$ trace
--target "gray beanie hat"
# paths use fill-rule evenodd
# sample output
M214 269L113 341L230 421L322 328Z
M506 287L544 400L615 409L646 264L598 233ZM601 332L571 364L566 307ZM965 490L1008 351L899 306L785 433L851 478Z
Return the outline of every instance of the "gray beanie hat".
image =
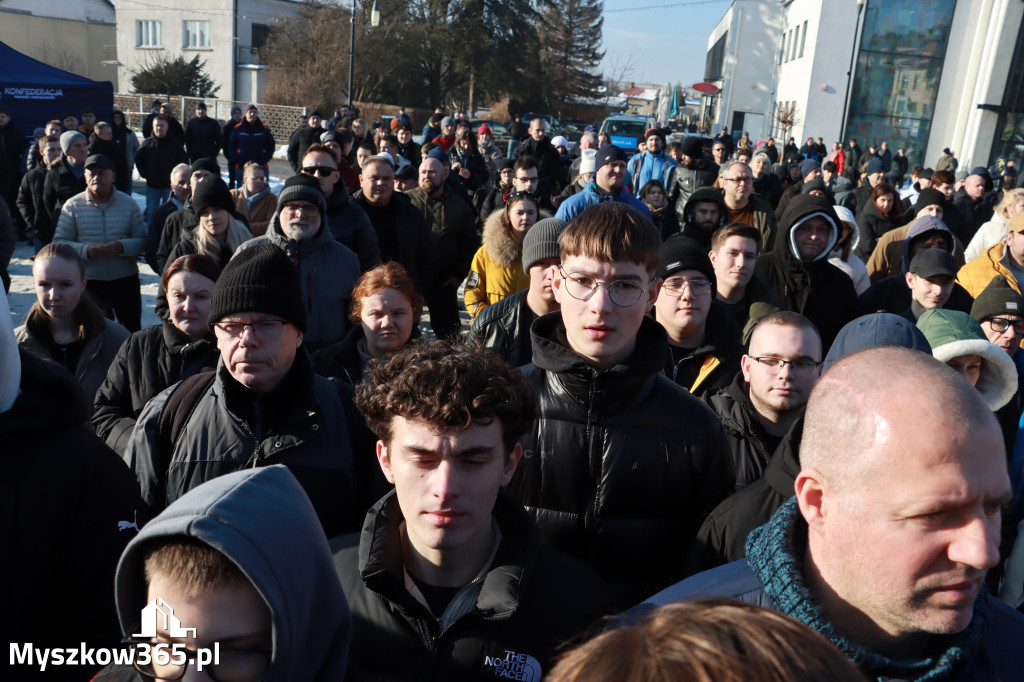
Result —
M322 221L326 224L326 217L327 211L326 200L321 190L318 180L310 176L302 174L297 174L287 179L278 197L278 210L290 201L306 201L316 204L320 211Z
M77 131L69 130L60 135L59 141L62 152L66 155L71 146L76 140L80 138L84 140L87 139L85 135Z
M560 251L558 241L560 234L566 225L565 221L553 217L549 217L536 222L527 232L523 240L523 246L522 261L524 273L529 274L530 267L535 263L541 260L552 258L560 259Z
M441 129L449 125L455 125L455 121L451 116L446 116L442 118L440 125Z

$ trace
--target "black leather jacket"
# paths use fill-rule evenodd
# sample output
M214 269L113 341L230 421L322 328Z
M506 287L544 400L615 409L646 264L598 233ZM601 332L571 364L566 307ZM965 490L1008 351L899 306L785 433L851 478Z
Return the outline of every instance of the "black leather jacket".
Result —
M517 367L532 363L532 348L530 336L530 326L537 317L528 306L526 300L527 290L523 290L485 308L475 320L469 332L469 339L481 341L486 349L501 355L511 366Z

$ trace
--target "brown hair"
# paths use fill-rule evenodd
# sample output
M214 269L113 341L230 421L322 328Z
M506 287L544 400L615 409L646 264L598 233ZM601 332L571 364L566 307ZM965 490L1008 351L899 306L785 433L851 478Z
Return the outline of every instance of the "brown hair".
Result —
M719 682L729 680L749 682L866 682L867 678L829 641L803 624L780 613L747 603L721 598L713 598L698 601L673 603L656 609L642 623L605 632L566 653L546 678L547 682Z
M162 290L167 291L168 281L176 274L180 272L194 272L216 282L221 273L221 269L213 259L208 256L200 254L188 254L177 258L167 266L160 280Z
M650 220L638 210L621 202L607 201L589 207L571 220L560 235L558 241L563 262L569 256L580 256L592 258L600 262L611 263L618 261L627 261L644 267L648 273L654 273L658 266L661 249L661 235Z
M78 304L73 312L73 320L78 338L82 340L88 340L94 337L104 329L106 324L103 312L93 300L87 291L83 291ZM76 249L66 242L51 242L43 247L35 257L34 263L38 264L47 259L59 258L75 264L82 279L85 279L85 266L84 261ZM46 338L50 334L49 323L51 318L36 299L26 317L26 326L30 334L38 338Z
M392 438L392 419L396 416L423 421L436 427L465 429L476 423L488 423L495 418L501 422L506 453L511 453L519 437L529 429L537 414L537 398L532 386L518 370L512 368L499 356L478 345L452 340L411 342L384 361L371 362L369 375L356 387L355 404L366 419L368 426L386 445Z
M364 273L358 281L350 296L350 304L349 319L356 324L361 322L361 312L362 298L369 296L382 289L388 288L393 289L404 295L410 303L413 314L413 327L418 326L421 318L423 306L423 299L415 290L413 281L407 270L400 263L389 261L379 265Z
M955 176L951 172L943 170L940 170L933 172L930 186L934 187L947 184L951 185L955 183Z
M790 311L779 311L770 314L759 320L752 330L750 336L751 340L759 328L771 326L788 326L813 332L821 347L821 336L819 331L815 324L808 318L798 313Z
M194 538L182 536L149 551L144 557L144 571L147 584L152 582L157 575L164 577L190 597L195 597L216 588L239 581L249 581L240 568L221 552Z
M760 251L761 245L761 235L759 230L744 223L733 222L722 226L713 233L711 243L711 251L716 252L720 250L728 238L735 236L751 239L755 241L755 251Z
M899 206L899 197L897 192L892 185L885 183L881 183L872 190L871 196L871 200L875 207L883 217L888 218L892 217L897 219L900 215ZM889 211L884 214L875 202L884 195L891 195L893 200L892 205Z

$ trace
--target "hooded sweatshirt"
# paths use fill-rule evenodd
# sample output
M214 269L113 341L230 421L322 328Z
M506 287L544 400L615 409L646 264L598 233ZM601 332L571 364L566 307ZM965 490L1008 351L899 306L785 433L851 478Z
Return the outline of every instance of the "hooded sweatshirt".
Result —
M782 217L774 249L758 258L755 272L773 288L779 309L800 313L810 319L817 327L822 339L823 349L827 349L844 324L854 317L857 306L857 297L851 280L840 270L828 262L828 257L838 239L838 218L827 200L813 195L797 195L789 203ZM823 217L829 224L828 236L823 249L812 261L804 262L798 252L795 240L795 229L815 216Z
M314 511L298 482L285 466L278 465L229 473L191 490L153 519L126 548L117 567L115 593L118 615L126 638L139 623L140 611L147 603L147 587L144 575L144 560L148 548L185 536L199 540L226 555L250 581L271 611L273 647L272 662L263 682L324 682L344 679L351 631L351 614L336 575L327 541Z
M725 223L726 206L723 195L719 190L708 187L703 187L694 191L686 201L683 213L684 223L681 229L683 235L696 239L710 251L713 233ZM717 224L709 231L704 230L701 226L695 223L693 213L695 204L702 202L707 203L714 203L719 207L720 218Z

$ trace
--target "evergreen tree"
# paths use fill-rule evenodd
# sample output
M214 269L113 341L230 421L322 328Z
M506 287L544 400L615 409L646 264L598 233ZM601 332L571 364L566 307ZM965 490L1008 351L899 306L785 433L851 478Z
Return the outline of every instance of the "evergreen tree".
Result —
M603 17L603 0L561 0L556 3L549 0L540 9L541 22L538 28L541 42L542 67L544 74L546 99L549 107L578 98L593 98L603 82L596 70L604 56L604 51L600 49L602 41Z
M172 60L165 57L156 60L133 74L131 78L133 90L139 93L155 93L178 96L213 97L219 89L219 86L214 87L213 81L204 70L205 62L199 62L199 54L187 62L180 56Z

